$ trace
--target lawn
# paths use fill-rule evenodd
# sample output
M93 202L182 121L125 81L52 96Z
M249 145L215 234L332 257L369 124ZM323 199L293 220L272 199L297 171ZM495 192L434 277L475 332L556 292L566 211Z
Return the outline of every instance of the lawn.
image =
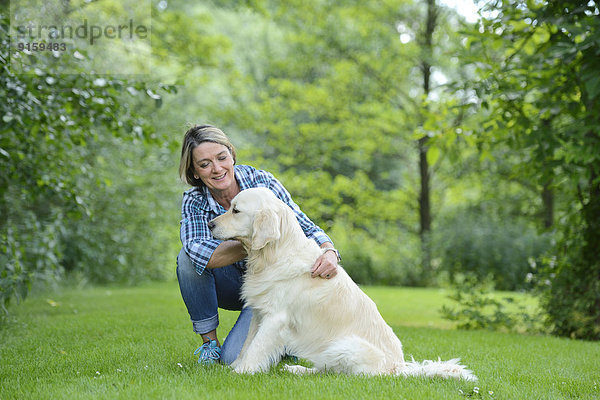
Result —
M224 366L199 367L192 354L200 341L193 333L176 284L168 281L134 288L102 287L69 290L30 298L23 304L13 308L10 319L0 330L0 399L87 399L92 398L121 399L201 399L205 398L276 399L459 399L464 398L523 399L600 398L600 344L547 337L480 331L461 331L450 329L450 324L439 317L437 311L446 300L446 295L442 290L370 287L363 288L378 304L383 315L403 342L406 355L417 360L460 357L481 379L476 383L436 379L387 377L352 377L336 375L323 375L300 377L287 374L276 368L270 373L252 376L236 375ZM236 313L222 312L219 335L223 337L234 322Z

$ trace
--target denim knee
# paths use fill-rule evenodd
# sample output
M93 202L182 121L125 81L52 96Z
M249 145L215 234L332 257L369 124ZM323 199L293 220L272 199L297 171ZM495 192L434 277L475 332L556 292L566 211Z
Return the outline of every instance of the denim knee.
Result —
M216 329L219 323L217 307L218 307L214 280L213 274L209 271L205 271L202 275L198 274L189 256L188 256L182 248L178 256L177 263L177 276L180 288L181 294L193 324L194 331L199 334L203 334Z
M177 259L177 272L179 278L179 273L186 274L186 275L192 272L196 274L197 273L190 258L187 254L183 248L179 252Z
M182 296L192 321L195 332L201 334L209 332L217 327L219 323L218 316L218 308L230 310L240 310L244 307L240 297L243 273L234 265L213 269L205 269L202 274L198 274L189 256L182 248L178 256L177 276Z

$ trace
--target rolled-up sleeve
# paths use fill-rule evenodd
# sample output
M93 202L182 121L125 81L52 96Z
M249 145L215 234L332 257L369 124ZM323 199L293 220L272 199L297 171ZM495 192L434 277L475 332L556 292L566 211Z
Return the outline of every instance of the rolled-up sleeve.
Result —
M184 195L182 206L182 218L180 226L180 237L184 250L190 258L198 274L202 274L213 253L222 241L213 238L208 226L209 219L212 219L208 213L200 208L194 198L188 195Z

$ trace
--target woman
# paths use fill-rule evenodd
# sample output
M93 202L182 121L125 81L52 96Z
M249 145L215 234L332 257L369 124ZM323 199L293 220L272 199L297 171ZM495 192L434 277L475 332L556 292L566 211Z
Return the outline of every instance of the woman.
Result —
M178 256L177 274L182 296L191 318L194 331L203 337L203 345L196 350L201 364L210 364L219 361L230 364L236 359L246 338L251 317L251 309L243 307L240 296L246 253L240 241L232 240L223 241L214 239L208 227L208 222L229 209L232 199L242 190L254 187L268 187L279 198L291 207L307 237L314 239L324 252L316 261L312 270L312 277L328 279L336 275L339 255L330 238L303 213L293 201L285 188L270 173L244 165L236 165L235 149L225 134L218 128L207 125L193 127L187 131L183 141L179 172L182 180L194 187L184 193L182 205L181 238L183 247ZM230 310L242 310L237 321L221 347L216 334L219 307Z

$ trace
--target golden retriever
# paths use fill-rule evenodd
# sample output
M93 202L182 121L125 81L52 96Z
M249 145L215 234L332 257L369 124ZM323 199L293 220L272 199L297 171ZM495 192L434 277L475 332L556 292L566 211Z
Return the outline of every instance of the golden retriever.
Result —
M248 253L247 268L242 288L242 299L254 310L247 338L238 358L231 366L238 373L266 372L286 352L308 360L314 364L314 368L287 366L288 370L295 373L330 371L342 373L374 375L385 374L412 376L438 376L477 380L475 376L455 359L448 361L405 362L401 342L379 313L375 304L352 280L340 265L337 274L331 279L311 278L311 268L322 252L316 242L305 236L291 208L264 187L243 190L233 199L229 211L211 221L213 237L220 239L235 239L241 241Z

